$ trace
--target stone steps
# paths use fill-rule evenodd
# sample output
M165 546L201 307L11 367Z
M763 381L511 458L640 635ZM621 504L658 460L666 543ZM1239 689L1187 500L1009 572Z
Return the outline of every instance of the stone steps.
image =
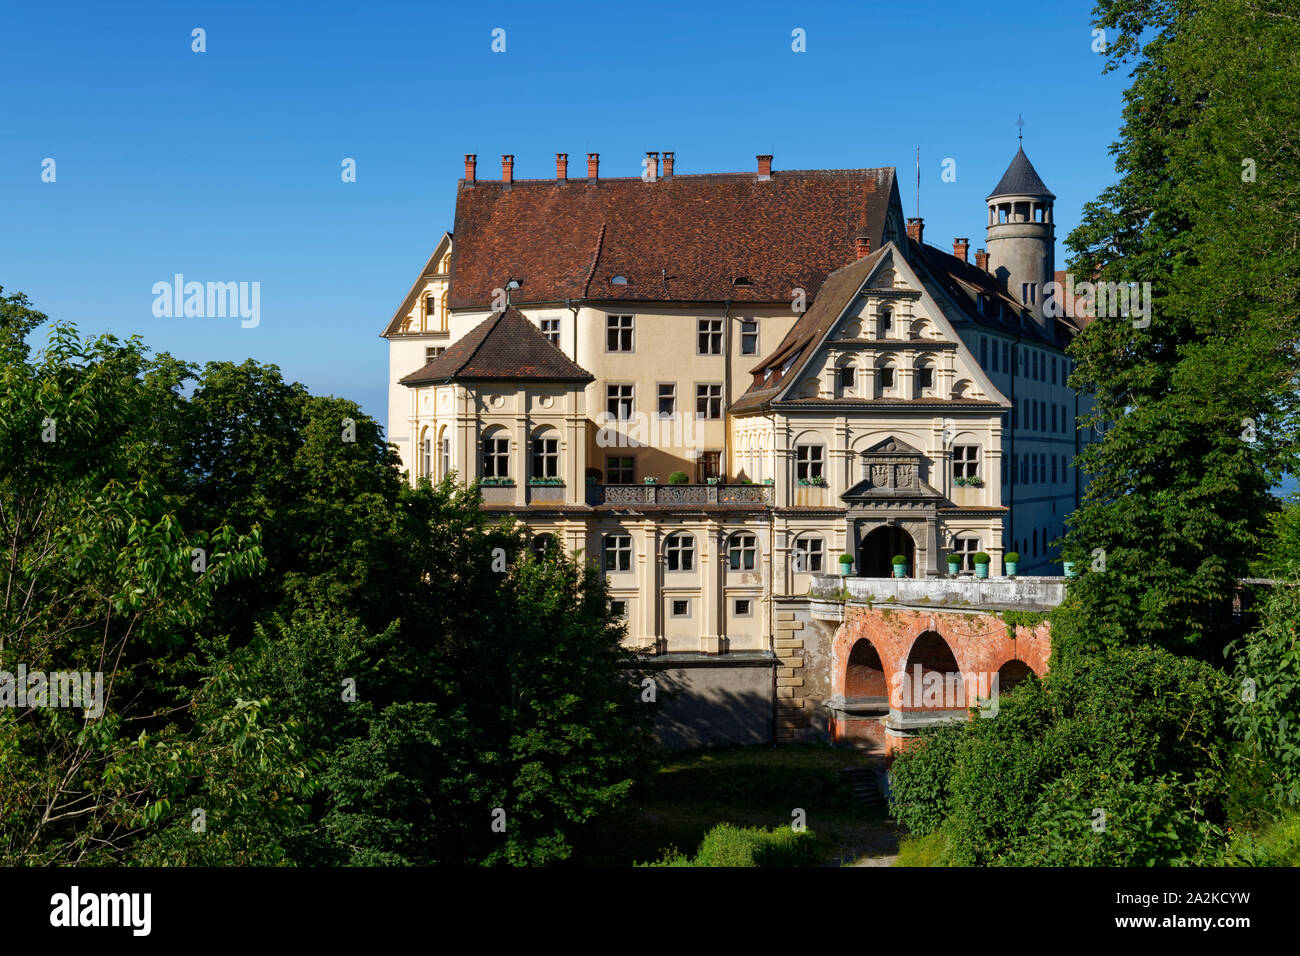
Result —
M867 767L843 768L837 772L851 785L855 799L868 808L882 808L886 806L886 801L877 784L875 771Z

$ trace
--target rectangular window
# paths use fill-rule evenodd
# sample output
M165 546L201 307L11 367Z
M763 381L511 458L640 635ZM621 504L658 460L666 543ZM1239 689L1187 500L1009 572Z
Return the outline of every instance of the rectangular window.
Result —
M427 346L425 352L426 364L441 355L446 351L446 347L436 346Z
M824 467L825 447L820 445L796 445L796 476L798 480L803 481L824 478Z
M728 551L729 569L735 571L750 571L755 570L757 550L757 540L755 535L747 533L736 533L730 540Z
M933 385L933 368L928 366L916 369L918 388L922 390L932 389Z
M610 605L611 616L618 618L627 618L627 600L611 600Z
M502 478L509 477L509 439L505 437L495 437L483 439L483 478Z
M1051 381L1053 385L1058 384L1058 359L1054 355L1051 360Z
M978 446L970 445L953 446L953 472L954 478L969 478L978 476Z
M1004 451L1001 454L1001 484L1005 487L1008 483L1009 478L1008 465L1008 453Z
M720 465L721 457L721 451L703 451L700 455L697 469L699 482L707 482L710 478L721 479Z
M634 458L630 456L606 456L606 482L610 484L630 484L635 481L634 466Z
M1054 484L1058 482L1058 456L1054 454L1051 458L1051 480Z
M697 347L698 354L705 355L722 355L723 327L723 320L719 318L702 318L697 321L698 340Z
M1026 305L1034 305L1036 301L1036 293L1037 283L1022 283L1022 302Z
M432 455L432 439L426 438L423 443L423 455L421 473L426 476L432 477L433 458Z
M690 616L690 602L686 599L675 599L670 602L671 606L671 616L678 618Z
M1058 409L1061 407L1052 402L1051 407L1052 416L1051 421L1051 430L1054 432L1058 431Z
M540 327L543 334L552 345L559 346L560 332L560 319L558 318L542 318L540 321Z
M633 412L633 402L634 386L630 384L609 384L607 388L607 410L612 419L622 421L631 420Z
M987 368L989 363L988 354L988 339L984 336L980 336L980 363L982 367Z
M1002 367L1005 372L1010 372L1012 367L1011 366L1009 355L1010 355L1010 343L1006 342L1002 342Z
M850 391L856 387L856 369L852 366L846 366L838 369L839 388L843 391Z
M451 439L444 437L441 442L442 466L441 476L445 477L452 471L451 460Z
M881 389L891 389L894 385L894 369L890 366L885 366L877 369Z
M604 569L608 572L624 572L631 570L631 535L619 534L606 534L604 538Z
M960 567L962 571L974 573L974 556L979 550L979 538L963 537L955 541L954 553L958 555L961 560Z
M706 384L697 386L697 416L702 419L712 420L721 419L722 384Z
M752 603L751 599L734 599L733 616L738 617L748 617L752 616Z
M741 355L758 355L758 320L741 320Z
M1040 403L1036 401L1031 403L1032 415L1032 429L1036 431L1039 430L1039 419Z
M630 315L607 315L607 352L632 352L634 348L634 317Z
M559 439L554 437L533 438L532 447L532 478L558 478L558 453Z
M668 571L694 571L694 562L695 552L693 535L682 533L676 533L668 537L665 547L666 566Z
M661 419L673 418L676 414L676 383L659 383L657 396L658 414Z
M794 565L793 570L797 573L819 573L823 570L824 554L825 547L823 538L817 537L803 537L796 542L794 556Z
M998 344L995 340L992 345L991 354L991 370L995 372L998 371L999 366L998 361L998 355L999 353Z

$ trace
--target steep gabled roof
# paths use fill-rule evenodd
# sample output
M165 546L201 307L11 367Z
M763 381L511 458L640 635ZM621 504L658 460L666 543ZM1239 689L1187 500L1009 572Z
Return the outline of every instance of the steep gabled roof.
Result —
M893 168L772 172L769 180L752 173L679 175L649 183L639 179L547 180L460 183L456 205L450 306L454 309L485 307L511 277L523 283L516 300L536 303L585 298L627 301L686 301L789 302L796 287L815 298L828 274L854 255L857 235L865 234L876 248L882 243L889 206L899 201ZM626 283L611 283L619 275Z
M400 383L411 387L455 381L511 381L590 382L595 377L570 360L512 305L502 312L493 314L417 371L399 379Z
M1028 159L1022 148L1020 148L995 188L986 198L990 199L1001 196L1022 196L1052 198L1056 198L1047 188Z
M751 410L774 398L798 375L813 353L816 345L836 322L862 285L886 255L898 247L891 244L836 270L827 276L813 304L796 322L774 352L751 370L754 374L776 367L777 371L771 379L756 383L730 407L733 412Z
M396 334L400 331L402 322L415 307L420 291L424 288L431 277L438 275L437 264L445 253L448 245L451 241L451 234L444 232L421 272L385 329L381 336Z

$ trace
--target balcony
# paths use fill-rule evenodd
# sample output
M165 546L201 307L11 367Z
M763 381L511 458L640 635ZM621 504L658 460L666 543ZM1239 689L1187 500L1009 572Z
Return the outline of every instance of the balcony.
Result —
M892 605L932 609L993 610L1012 609L1046 611L1062 603L1068 579L1062 577L1034 576L1003 577L982 579L973 577L873 578L815 574L812 579L811 596L815 603L827 604L831 602Z
M587 489L587 503L593 506L602 504L620 506L650 505L698 507L721 506L759 507L772 505L774 501L773 486L752 484L698 484L670 485L624 484L610 485L588 484Z

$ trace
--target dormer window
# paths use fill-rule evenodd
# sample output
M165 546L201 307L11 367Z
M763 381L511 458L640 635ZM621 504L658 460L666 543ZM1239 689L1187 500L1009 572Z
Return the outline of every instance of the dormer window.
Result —
M732 286L751 286L752 284L751 280L747 277L743 276L738 276L733 279Z
M893 323L892 310L888 308L882 308L878 315L878 320L877 337L881 339L885 339L889 338Z
M627 285L628 281L627 277L621 274L611 277L610 283L614 285Z

